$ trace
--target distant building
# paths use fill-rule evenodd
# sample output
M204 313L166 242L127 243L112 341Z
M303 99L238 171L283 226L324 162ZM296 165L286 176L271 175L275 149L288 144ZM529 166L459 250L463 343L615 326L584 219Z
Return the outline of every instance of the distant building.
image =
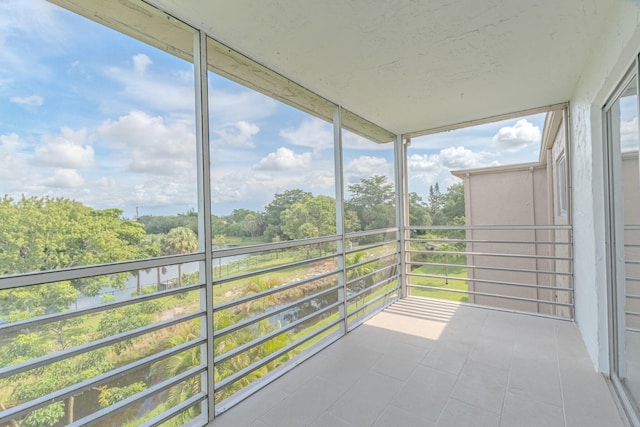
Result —
M517 230L500 229L496 230L474 229L467 230L467 251L471 253L500 254L509 256L481 255L468 255L467 265L478 267L468 269L469 291L478 293L469 295L469 303L569 317L571 307L542 303L538 300L562 303L571 303L571 293L559 289L570 289L572 285L570 276L561 273L570 273L571 261L548 259L552 257L571 258L570 243L570 230L534 229L530 226L570 225L570 200L569 193L567 148L562 111L553 111L547 114L544 126L539 161L531 163L454 171L454 175L464 180L466 226L524 226ZM510 296L514 298L500 298L484 294L497 294ZM506 240L515 243L499 243ZM513 257L522 254L528 257Z

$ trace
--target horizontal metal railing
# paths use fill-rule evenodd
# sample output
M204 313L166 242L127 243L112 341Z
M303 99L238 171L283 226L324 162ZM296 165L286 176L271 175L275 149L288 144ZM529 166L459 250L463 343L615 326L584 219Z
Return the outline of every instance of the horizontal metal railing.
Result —
M190 326L196 333L184 342L158 343L157 350L148 350L89 378L85 378L12 405L0 412L0 425L19 422L34 412L102 388L129 384L131 372L145 372L196 351L192 357L199 362L170 377L163 377L131 395L74 420L69 425L91 425L113 417L166 394L171 389L193 381L197 386L193 393L140 423L145 426L157 426L195 407L195 424L205 424L207 407L210 389L216 394L241 381L243 386L222 400L216 398L216 413L229 407L241 396L249 394L293 367L299 358L307 358L397 299L399 286L399 229L390 228L310 239L215 250L212 259L207 261L202 253L171 256L1 277L0 292L90 278L94 279L125 273L135 281L136 272L162 269L195 263L199 266L195 273L197 281L178 285L177 278L168 290L152 282L138 283L138 289L154 285L151 290L113 299L96 300L83 306L0 324L0 337L11 339L25 333L36 333L45 341L55 325L94 325L119 310L154 304L162 314L153 314L149 324L126 328L105 336L88 329L82 341L0 367L0 377L7 386L18 384L24 375L33 376L50 365L73 362L76 358L104 351L113 351L114 346L147 340L159 333L169 337L174 328ZM208 390L204 376L211 365L218 367L244 356L286 335L290 337L285 344L237 369L230 375L219 377ZM207 294L207 286L202 280L205 262L215 263L241 256L243 261L238 261L231 274L220 274L212 279L213 295ZM209 325L203 298L213 298L213 316L239 313L228 326ZM220 354L206 355L207 340L218 342L233 342L236 332L252 338L226 347ZM240 292L246 285L268 277L291 277L276 285L249 293ZM261 262L262 257L276 253L296 253L281 262ZM254 385L255 372L268 366L269 374ZM344 253L337 252L337 241L349 242ZM358 261L350 265L338 260L356 256ZM273 325L264 332L257 333L264 322ZM191 301L188 309L179 302L188 297ZM290 314L286 322L274 321ZM265 304L272 299L279 301L276 305ZM176 309L164 309L165 302Z
M625 314L626 318L625 325L625 331L636 334L640 332L640 289L638 289L640 282L640 225L636 224L624 224L623 230L624 266L624 276L625 286L623 286L625 293Z
M131 372L148 369L173 357L200 347L206 343L206 337L202 335L180 344L161 349L157 352L137 357L126 363L103 372L98 371L89 378L48 391L44 391L41 395L0 411L0 424L11 423L55 403L60 402L127 378ZM86 342L81 342L56 351L50 351L43 355L0 367L0 377L8 387L12 382L25 383L18 378L25 375L39 375L41 369L125 342L194 321L204 323L205 311L199 308L164 319L156 319L145 325ZM7 340L24 333L39 334L41 340L46 340L47 328L53 325L63 325L69 322L82 325L89 319L98 316L108 316L115 310L147 303L165 301L170 298L204 291L202 282L165 290L155 291L110 302L97 302L89 307L58 312L8 323L0 324L0 337ZM204 259L199 253L127 262L13 276L7 276L0 279L0 292L39 286L54 286L61 281L91 278L98 280L104 276L154 268L170 267L182 262L190 263ZM118 409L141 403L153 395L166 390L194 375L200 375L207 367L203 364L189 372L162 381L131 397L76 421L69 425L86 425L108 416ZM168 418L176 415L170 412ZM48 375L56 375L55 370Z
M214 313L231 310L236 310L249 303L259 301L278 294L303 288L307 285L320 280L329 280L332 285L311 294L263 311L241 319L226 327L214 330L213 336L215 340L223 339L232 333L257 327L258 323L296 308L303 304L334 295L335 301L316 309L309 314L277 328L214 357L215 366L221 365L286 333L299 329L308 322L323 316L327 320L316 329L311 328L308 333L302 335L282 348L223 379L216 382L214 391L218 392L246 378L258 369L302 348L306 348L314 340L331 332L340 334L339 327L344 321L339 309L345 302L338 299L338 295L351 284L364 280L371 280L375 283L354 296L347 289L347 304L357 298L363 298L365 294L376 293L379 283L389 283L389 279L374 280L379 275L385 276L385 271L394 268L397 272L398 254L398 229L359 232L346 235L345 239L363 238L379 234L386 234L394 230L392 239L358 246L345 252L345 257L358 252L370 254L362 261L345 267L345 272L353 271L365 265L388 264L361 275L345 281L343 286L338 284L338 275L341 274L337 261L341 254L333 253L268 267L216 279L214 285L219 285L252 280L292 268L315 264L329 261L332 268L316 272L303 279L296 280L254 293L214 304ZM261 245L261 252L252 247L254 253L262 253L282 248L282 241L276 245ZM288 242L288 248L310 245L308 241ZM320 243L328 243L337 239L323 239ZM226 408L228 398L220 404ZM392 247L392 253L386 253Z
M408 227L409 235L407 247L407 285L412 295L417 295L454 300L515 311L522 311L560 318L573 318L574 301L573 290L573 273L572 228L567 225L536 226L532 225L498 225L494 226L454 226Z

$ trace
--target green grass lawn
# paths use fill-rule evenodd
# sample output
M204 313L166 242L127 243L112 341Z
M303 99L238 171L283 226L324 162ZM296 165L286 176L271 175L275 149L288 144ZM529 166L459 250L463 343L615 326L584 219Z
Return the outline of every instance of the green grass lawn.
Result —
M450 267L446 268L441 266L421 266L414 269L412 273L419 274L427 274L444 276L448 275L450 279L425 277L410 276L409 281L412 285L417 285L429 287L438 287L466 291L468 290L468 285L466 281L462 280L457 280L454 278L467 278L467 269L462 267ZM409 288L410 295L427 297L454 301L463 302L468 302L468 295L463 293L443 291L444 290L433 290L418 288Z

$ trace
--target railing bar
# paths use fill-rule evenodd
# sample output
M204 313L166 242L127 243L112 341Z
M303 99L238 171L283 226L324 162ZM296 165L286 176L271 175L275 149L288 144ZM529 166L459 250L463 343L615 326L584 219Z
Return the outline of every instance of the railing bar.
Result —
M640 260L625 260L624 263L630 265L640 265Z
M345 252L346 255L350 255L354 253L365 251L366 251L377 248L386 246L397 243L398 239L394 239L396 240L385 241L378 243L373 244L364 246L359 246L346 251Z
M566 230L571 231L572 227L571 225L485 225L477 225L475 226L411 226L406 228L410 230L487 230L543 230Z
M286 332L307 321L332 309L337 307L343 303L339 301L293 322L279 329L273 331L235 348L221 355L215 357L215 365L222 363L248 350L266 342L273 338Z
M335 258L338 256L335 254L334 254L308 259L280 265L268 268L256 270L251 272L230 276L214 280L213 283L214 286L246 278L269 273L289 268L296 267L301 265L310 264L318 261L322 261L333 258Z
M417 285L407 285L410 287L418 289L447 291L448 292L486 296L499 298L503 298L530 302L546 304L562 306L570 307L574 307L574 304L570 303L561 303L553 301L534 299L498 294L486 293L474 291L467 291L447 288L437 287L433 287Z
M571 245L573 242L565 241L533 241L529 240L525 241L509 240L489 240L467 239L425 239L413 238L409 241L412 243L430 242L453 243L484 243L507 244L519 244L562 245Z
M632 224L625 224L623 227L624 230L630 230L628 231L636 230L640 230L640 225Z
M339 318L334 321L315 331L303 338L273 353L267 357L221 380L215 386L215 390L216 392L231 384L232 384L254 371L277 359L300 345L310 340L342 322L342 319Z
M486 252L478 252L456 251L426 251L408 250L405 252L413 254L414 253L428 255L454 255L475 256L498 257L514 258L539 259L547 260L566 261L572 261L572 257L565 257L549 256L539 255L517 254L490 253Z
M521 314L525 315L551 319L560 320L569 322L573 322L573 317L566 317L559 315L553 315L530 311L514 309L505 308L501 307L493 306L483 304L471 303L459 301L460 302L455 302L455 305L460 306L479 308L493 311L497 311L509 313ZM428 301L434 301L439 303L446 302L441 299L431 297L419 296L411 296L411 298L427 300Z
M626 243L623 246L626 248L640 248L640 244L636 244Z
M357 277L346 282L346 285L348 285L356 283L362 280L380 273L386 270L392 269L398 267L398 264L393 263L395 264L390 264L377 270L371 272Z
M640 282L640 278L632 277L625 277L625 281Z
M213 251L213 259L224 258L239 255L253 254L263 252L267 252L280 249L286 249L299 246L308 246L316 244L325 243L339 240L339 236L327 236L300 240L290 240L278 242L264 243L255 245L221 249Z
M80 345L75 347L6 367L0 368L0 379L5 378L33 369L73 357L80 354L95 350L165 328L200 317L205 314L203 310L189 314L138 328L122 333Z
M573 288L567 288L543 285L539 285L523 283L503 281L470 278L466 277L447 276L437 275L422 274L412 273L408 273L408 275L418 277L432 278L450 280L470 282L484 283L508 286L524 287L528 288L537 289L541 289L565 291L573 291Z
M349 239L358 237L362 237L379 234L397 233L401 232L400 231L399 227L390 227L385 229L367 230L347 233L345 236L346 239Z
M625 310L625 315L633 316L636 317L640 317L640 312L626 311Z
M165 350L121 367L116 368L110 371L89 379L29 401L18 406L10 408L1 413L0 424L8 422L12 419L28 414L36 410L79 393L87 390L96 385L104 382L108 382L125 375L133 371L152 364L197 346L201 345L206 342L206 338L201 337Z
M32 319L0 325L0 334L11 332L27 328L33 328L41 325L100 312L125 306L178 294L184 293L203 288L205 284L196 284L152 293L134 297L124 301L114 302L88 308L53 314Z
M624 296L627 298L634 299L640 299L640 295L634 294L628 294Z
M387 278L386 278L381 281L370 286L369 287L357 292L352 294L347 297L347 300L350 301L356 299L360 296L364 294L370 293L370 291L384 285L389 283L399 278L399 274L396 274L392 276Z
M199 365L160 383L150 387L146 390L123 400L100 410L69 425L72 426L86 426L113 415L113 413L146 399L153 395L161 392L194 376L199 375L206 371L206 365Z
M140 425L139 427L154 427L162 425L165 422L194 405L203 401L207 398L207 393L201 392L173 407L168 411L153 418Z
M375 311L368 313L359 314L355 314L355 316L349 323L349 327L348 331L350 332L365 322L378 314L383 311L387 309L400 300L399 295L389 297L388 293L385 297L389 299L380 306L379 311ZM369 305L362 307L363 309L369 307ZM376 303L379 299L375 301Z
M204 254L186 254L174 255L143 260L129 261L97 265L83 266L73 267L57 270L30 272L0 277L0 290L71 280L84 278L101 276L122 273L129 273L133 271L203 261L205 260Z
M357 307L352 311L348 313L347 314L347 318L348 317L365 309L376 302L380 300L385 298L391 294L398 291L398 287L395 287L374 298L366 302L362 305L358 307Z
M373 262L380 261L383 259L393 257L397 257L398 253L394 251L394 253L384 255L377 257L371 258L364 261L346 266L347 270L356 268Z
M625 331L630 332L640 333L640 329L636 328L627 327L626 326Z
M412 261L407 263L412 265L444 267L459 268L479 270L504 271L509 272L516 272L538 274L544 274L560 276L573 276L573 273L569 272L558 272L542 270L520 269L507 268L497 267L487 267L475 265L461 264L455 264L437 263L416 261Z
M213 338L216 339L220 338L228 334L236 331L285 311L286 311L297 305L314 299L336 291L341 287L339 286L334 286L330 288L308 296L296 301L287 304L274 310L271 310L260 315L245 319L227 327L214 332Z
M339 270L331 270L331 271L319 274L315 276L268 289L259 293L254 294L239 298L214 306L214 312L217 312L226 309L251 301L286 290L307 284L314 281L337 274Z

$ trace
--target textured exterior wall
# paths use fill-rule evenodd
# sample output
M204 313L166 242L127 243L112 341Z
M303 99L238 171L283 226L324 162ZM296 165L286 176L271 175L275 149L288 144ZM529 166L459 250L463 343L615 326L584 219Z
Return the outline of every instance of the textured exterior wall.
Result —
M572 203L573 209L575 273L574 277L576 314L576 320L590 355L597 369L605 373L609 372L608 300L607 285L605 235L604 148L602 134L602 106L632 62L640 45L640 10L638 2L620 1L616 9L603 24L603 34L593 48L590 60L576 86L571 102L570 120L572 169Z

